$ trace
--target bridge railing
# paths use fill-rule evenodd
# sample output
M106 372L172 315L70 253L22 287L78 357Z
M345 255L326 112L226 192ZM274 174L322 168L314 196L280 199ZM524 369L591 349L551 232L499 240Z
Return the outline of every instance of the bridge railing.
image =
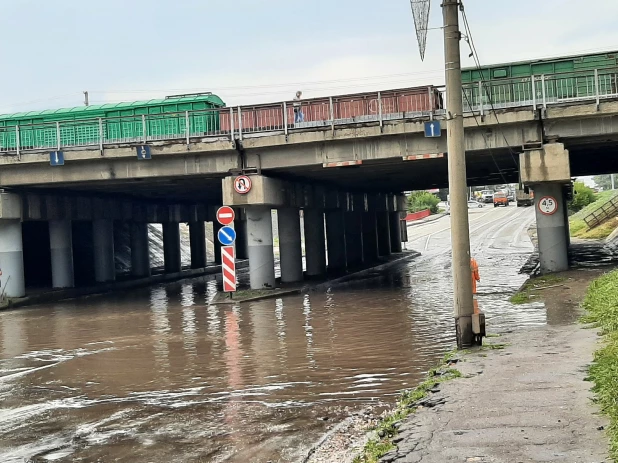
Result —
M294 131L311 130L354 124L375 123L383 124L393 120L425 120L431 117L441 117L444 113L444 87L429 86L267 104L197 110L172 113L62 121L36 124L26 124L0 127L0 154L20 154L27 151L50 151L88 147L103 150L104 146L183 140L188 144L197 139L237 139L265 134L287 134ZM618 98L618 70L557 74L495 80L463 85L464 111L483 114L492 110L519 107L529 107L533 110L551 105L579 101L599 101L609 98Z

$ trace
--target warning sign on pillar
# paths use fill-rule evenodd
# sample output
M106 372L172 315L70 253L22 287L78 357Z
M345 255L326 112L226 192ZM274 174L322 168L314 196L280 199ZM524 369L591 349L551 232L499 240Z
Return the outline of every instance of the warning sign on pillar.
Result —
M558 209L558 205L557 201L554 197L548 196L540 198L538 204L538 208L541 213L545 215L552 215L556 213Z
M237 284L235 268L235 250L234 246L222 246L221 248L223 284L223 290L226 292L235 292Z

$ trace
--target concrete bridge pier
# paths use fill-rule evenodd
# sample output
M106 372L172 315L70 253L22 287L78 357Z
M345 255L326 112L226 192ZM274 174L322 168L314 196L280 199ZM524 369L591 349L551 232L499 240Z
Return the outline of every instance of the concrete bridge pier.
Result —
M295 208L287 208L279 208L277 212L278 220L279 240L281 275L281 282L284 283L298 282L303 280L302 252L301 242L300 221L299 209Z
M0 193L0 268L2 271L0 278L5 297L21 297L25 296L25 284L23 255L21 199L18 196L5 193Z
M568 255L568 249L570 240L567 213L567 209L563 186L571 181L569 154L563 144L557 143L544 144L540 149L530 150L520 154L520 175L523 183L533 188L534 192L540 266L541 274L564 271L569 268Z
M391 253L402 253L401 230L401 223L400 212L389 212L389 225L391 248Z
M163 231L164 263L165 273L176 273L181 271L181 258L180 235L179 222L165 222L162 227Z
M148 223L142 222L131 222L131 272L134 277L141 278L149 277L151 275L148 230Z
M275 288L276 283L275 278L274 265L273 242L272 219L270 207L264 206L255 206L246 208L247 220L248 253L249 263L250 287L254 290Z
M363 263L362 215L360 211L353 211L345 212L345 240L347 264L348 268L360 267Z
M223 227L217 220L213 220L213 231L214 253L214 263L221 265L221 245L217 237L219 230Z
M234 227L236 234L236 259L247 259L247 231L246 212L242 209L236 209L236 217L234 223Z
M191 268L194 269L204 268L207 264L206 246L205 223L202 221L195 221L193 222L189 222L190 244L191 260Z
M378 247L380 256L389 256L392 251L391 240L390 223L390 219L389 212L385 211L379 211L376 213L377 225Z
M70 288L75 287L72 239L72 224L70 220L49 220L50 249L51 253L52 288Z
M94 253L94 259L95 281L98 283L110 282L115 280L114 238L113 225L113 220L107 219L97 219L92 222Z
M303 210L304 219L305 252L306 268L306 275L310 278L316 278L323 277L326 273L326 259L325 238L324 211L321 209L307 208Z
M363 249L363 258L366 263L371 263L375 262L379 259L378 242L378 236L376 214L374 211L362 212L362 227Z
M347 261L344 211L340 209L332 209L325 212L326 226L327 254L328 256L328 271L331 273L341 273L346 271L346 263Z

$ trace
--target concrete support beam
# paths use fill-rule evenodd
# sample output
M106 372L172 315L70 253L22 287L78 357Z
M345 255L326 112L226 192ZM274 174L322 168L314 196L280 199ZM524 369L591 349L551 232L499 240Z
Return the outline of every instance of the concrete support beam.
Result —
M278 222L281 273L281 282L286 283L302 281L303 277L302 254L299 210L296 208L282 208L277 210Z
M306 209L303 211L304 217L305 254L306 266L306 274L308 277L319 278L326 274L325 226L324 225L324 211L321 209Z
M346 268L346 246L345 227L344 212L338 208L333 210L327 210L325 214L326 222L327 249L328 255L328 271L332 273L338 273L345 272Z
M176 273L181 271L181 258L180 235L179 224L172 222L171 223L162 223L163 235L164 257L164 265L166 273Z
M377 226L378 242L379 256L388 256L392 253L391 243L390 220L389 212L379 211L381 212L376 212Z
M203 221L189 222L191 257L191 269L197 269L206 267L207 262L206 259L206 245L205 224Z
M149 277L151 275L149 247L148 224L140 222L133 222L131 225L131 272L134 277L141 278Z
M362 213L357 211L345 212L345 230L346 252L347 264L348 268L360 267L363 263L363 250L362 227Z
M390 224L389 225L390 230L391 252L394 253L398 253L402 252L401 229L401 218L399 212L390 212L389 215Z
M569 269L568 255L568 242L567 238L568 228L565 218L566 212L566 204L563 199L562 188L561 184L547 183L535 185L534 190L540 264L541 274L564 271ZM551 198L557 202L556 212L550 215L542 213L538 203L545 200Z
M97 219L92 222L93 230L95 281L100 283L114 281L115 279L114 239L113 226L113 221L108 219Z
M72 239L72 224L70 220L51 220L49 224L50 247L51 253L52 281L52 288L71 288L75 286L74 275L74 269Z
M2 272L0 279L6 297L21 297L25 296L25 284L23 254L22 225L20 219L0 219L0 268ZM4 216L11 214L5 214L3 209L2 214Z
M276 283L275 279L273 247L273 238L271 208L255 206L246 208L247 220L248 252L249 262L250 284L251 289L269 289L274 288Z
M560 143L545 144L541 149L526 151L520 154L520 176L522 184L529 185L551 182L570 182L571 177L569 155L568 150L564 149L564 145Z
M379 256L378 243L377 220L375 212L362 212L363 259L367 263L377 262Z

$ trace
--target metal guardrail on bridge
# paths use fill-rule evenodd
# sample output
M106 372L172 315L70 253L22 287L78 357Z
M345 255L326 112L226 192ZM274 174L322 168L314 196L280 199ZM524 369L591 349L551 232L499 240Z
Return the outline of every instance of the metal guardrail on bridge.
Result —
M181 140L188 144L193 139L241 139L246 136L259 136L276 133L287 134L294 131L311 130L371 122L382 124L395 120L423 120L443 116L444 88L430 86L405 89L275 103L271 104L187 111L180 113L172 113L117 117L0 127L0 154L20 154L24 152L87 148L103 150L105 145ZM505 79L463 85L465 111L483 114L494 109L519 108L529 107L534 110L552 105L583 101L596 101L597 105L604 99L618 98L617 71L613 72L601 71L558 74Z

